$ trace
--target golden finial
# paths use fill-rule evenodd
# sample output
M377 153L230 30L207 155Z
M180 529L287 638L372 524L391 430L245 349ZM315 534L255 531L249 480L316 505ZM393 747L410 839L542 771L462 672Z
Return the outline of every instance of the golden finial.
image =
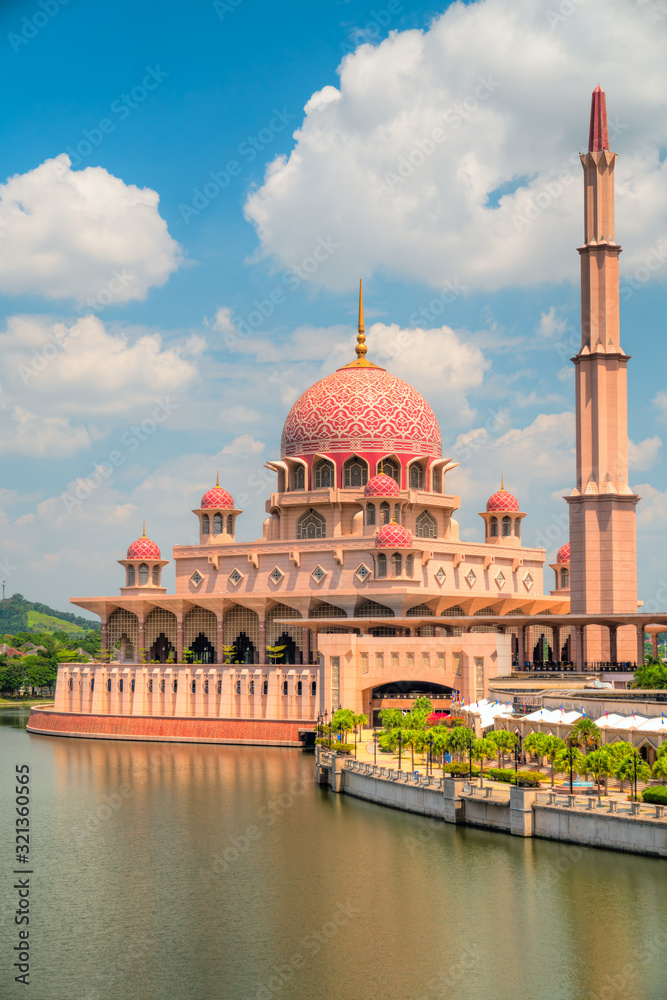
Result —
M145 538L146 538L145 524L145 519L143 522L143 532L142 537Z
M359 297L358 328L357 344L355 349L357 356L360 360L364 359L367 352L366 341L364 333L363 292L362 280L360 278Z
M216 477L216 487L220 488L219 487L219 470L217 470Z
M501 491L504 491L504 475L501 475Z
M383 459L381 459L380 462L380 473L382 476L383 472Z
M367 360L366 356L367 352L366 340L364 332L363 291L362 279L360 279L359 292L358 331L357 342L355 349L356 355L356 359L343 367L347 368L353 368L364 367L379 368L379 366Z

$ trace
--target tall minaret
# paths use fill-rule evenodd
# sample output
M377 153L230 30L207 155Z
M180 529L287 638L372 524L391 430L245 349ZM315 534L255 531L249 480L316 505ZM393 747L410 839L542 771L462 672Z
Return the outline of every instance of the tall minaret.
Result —
M576 485L567 500L569 504L571 563L570 568L571 612L588 613L637 612L636 505L639 499L628 486L627 365L629 358L622 349L619 337L619 295L618 264L621 248L614 240L614 168L617 155L609 151L605 95L599 86L593 91L588 152L580 156L584 173L584 244L578 250L581 262L581 349L574 358L576 387ZM622 656L613 639L610 646L608 629L587 627L584 654L586 661L616 659ZM627 659L635 659L636 641L628 635Z

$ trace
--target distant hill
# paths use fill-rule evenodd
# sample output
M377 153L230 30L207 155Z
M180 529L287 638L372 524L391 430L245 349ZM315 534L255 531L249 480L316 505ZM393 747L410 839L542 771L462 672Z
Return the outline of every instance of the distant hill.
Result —
M24 631L34 632L57 631L67 632L71 636L81 635L91 629L100 629L100 624L69 612L61 612L41 603L28 601L20 594L15 594L0 602L0 634L8 633L13 634Z

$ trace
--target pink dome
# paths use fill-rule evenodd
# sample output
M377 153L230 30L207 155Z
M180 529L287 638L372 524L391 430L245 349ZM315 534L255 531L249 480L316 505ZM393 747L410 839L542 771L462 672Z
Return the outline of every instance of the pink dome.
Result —
M283 456L342 453L397 453L441 457L442 451L440 430L434 413L424 398L406 382L376 366L360 367L345 366L321 380L304 392L291 408L283 428L281 450Z
M400 525L395 523L390 523L380 528L376 534L375 541L375 548L382 548L389 547L394 548L403 548L412 547L413 542L411 532L407 529Z
M557 563L565 563L570 561L570 543L568 542L561 547L558 552L557 557Z
M207 491L203 496L200 503L200 508L234 509L234 502L230 493L218 486Z
M160 560L161 556L158 546L151 540L145 536L138 539L131 544L127 551L127 560L137 559Z
M398 485L394 479L387 475L382 473L374 476L370 479L365 487L364 492L365 497L400 497L400 490Z
M520 511L518 500L510 493L503 488L497 492L488 499L486 506L486 512L509 511Z

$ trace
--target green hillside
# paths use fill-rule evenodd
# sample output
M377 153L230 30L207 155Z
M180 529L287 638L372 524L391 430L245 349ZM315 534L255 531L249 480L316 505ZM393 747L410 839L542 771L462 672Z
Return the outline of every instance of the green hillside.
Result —
M0 634L8 633L62 631L73 637L82 635L90 629L100 629L99 621L92 621L69 612L62 612L40 603L27 601L21 594L15 594L0 602Z

